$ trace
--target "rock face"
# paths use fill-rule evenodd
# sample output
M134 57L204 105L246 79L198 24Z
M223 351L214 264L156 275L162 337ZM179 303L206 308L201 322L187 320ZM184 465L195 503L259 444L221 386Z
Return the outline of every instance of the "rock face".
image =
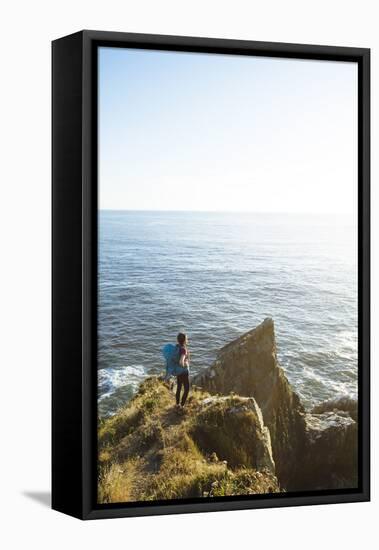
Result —
M275 475L275 465L272 454L270 432L263 422L262 414L254 398L232 396L224 397L215 396L203 400L192 431L193 437L198 446L207 454L214 452L219 458L226 461L232 468L245 467L252 468L260 471L266 469Z
M213 393L226 394L230 392L234 392L242 396L253 396L262 412L264 423L270 431L273 455L276 466L276 473L280 482L287 490L296 489L297 479L296 464L303 453L306 443L305 411L298 396L292 389L282 369L277 362L274 326L272 319L265 319L261 325L225 346L221 349L214 364L202 374L194 379L194 383Z
M266 319L261 325L238 338L221 349L214 364L194 379L194 383L213 393L227 394L233 392L243 396L254 397L258 406L261 410L264 424L270 432L275 471L281 486L288 491L296 491L341 488L353 488L357 486L358 459L357 418L357 402L349 397L345 396L319 404L311 412L305 412L298 396L292 389L282 369L278 364L273 320Z
M301 466L298 470L297 484L304 490L310 489L314 490L336 488L356 488L358 484L358 426L352 415L351 412L334 408L338 401L328 401L314 408L318 412L307 413L305 417L306 427L307 443ZM354 401L350 400L349 408L353 406Z
M349 413L349 414L353 420L357 421L358 417L358 405L357 401L349 396L340 396L338 398L326 401L314 407L311 412L317 414L325 412L336 411L343 411Z

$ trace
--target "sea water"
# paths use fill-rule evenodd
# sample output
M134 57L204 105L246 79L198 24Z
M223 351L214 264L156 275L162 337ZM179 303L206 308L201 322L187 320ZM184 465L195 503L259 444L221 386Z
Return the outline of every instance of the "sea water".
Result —
M110 415L131 397L141 381L151 373L165 371L161 349L164 344L174 342L178 331L188 333L191 353L191 372L196 373L209 366L222 346L255 327L267 317L274 318L279 363L307 407L341 394L357 395L357 229L351 217L342 215L125 211L99 211L98 332L98 384L99 414Z

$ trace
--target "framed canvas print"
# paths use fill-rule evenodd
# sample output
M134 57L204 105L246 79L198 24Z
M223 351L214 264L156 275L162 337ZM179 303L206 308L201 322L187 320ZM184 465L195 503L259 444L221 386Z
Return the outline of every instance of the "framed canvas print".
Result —
M53 508L83 519L361 501L369 500L369 296L369 49L84 31L53 41Z

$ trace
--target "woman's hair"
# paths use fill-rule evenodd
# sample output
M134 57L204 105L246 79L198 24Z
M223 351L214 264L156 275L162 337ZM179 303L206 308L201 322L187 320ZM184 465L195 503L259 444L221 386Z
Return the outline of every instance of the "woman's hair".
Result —
M180 345L183 346L187 345L187 335L183 333L179 333L177 336L177 340Z

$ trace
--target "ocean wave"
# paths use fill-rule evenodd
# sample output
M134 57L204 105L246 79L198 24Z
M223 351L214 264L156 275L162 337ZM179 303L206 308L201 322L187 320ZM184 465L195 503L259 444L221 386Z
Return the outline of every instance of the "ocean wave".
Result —
M141 381L147 376L145 369L142 365L134 365L130 366L127 366L111 368L103 368L98 370L98 383L99 401L109 396L118 389L124 386L131 386L132 389L136 389Z

